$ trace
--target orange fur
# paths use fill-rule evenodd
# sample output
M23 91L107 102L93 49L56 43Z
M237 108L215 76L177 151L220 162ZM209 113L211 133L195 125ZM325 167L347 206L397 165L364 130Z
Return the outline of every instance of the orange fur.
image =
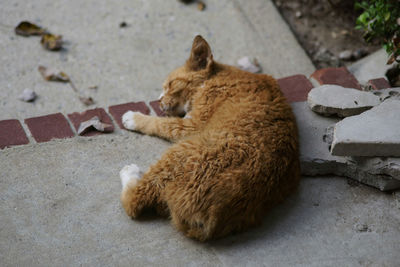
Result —
M136 219L144 208L155 208L160 214L169 215L174 225L187 236L203 241L224 236L230 233L240 231L260 223L265 211L285 198L297 187L300 177L297 130L294 116L290 107L283 96L276 81L271 76L246 72L214 61L208 44L201 36L197 36L194 41L190 57L184 65L171 73L164 84L164 95L161 100L161 106L170 117L154 117L136 113L132 117L135 123L135 131L164 138L176 142L144 175L135 186L127 186L122 192L121 201L128 215Z

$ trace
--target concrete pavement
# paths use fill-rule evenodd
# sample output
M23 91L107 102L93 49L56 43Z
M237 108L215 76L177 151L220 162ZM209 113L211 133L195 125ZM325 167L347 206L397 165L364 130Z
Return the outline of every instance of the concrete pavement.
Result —
M120 186L118 172L126 164L135 163L144 169L157 160L170 144L159 139L116 129L115 134L92 137L78 137L38 144L32 140L28 145L0 150L0 266L148 266L244 266L330 266L334 265L355 266L395 266L400 262L399 251L400 198L398 194L385 194L375 189L347 182L343 177L304 178L298 193L276 208L266 218L262 227L217 241L202 244L185 238L165 220L150 216L140 221L132 221L125 215L119 202ZM270 1L264 0L232 0L206 1L207 7L202 13L193 5L186 6L177 1L93 1L64 0L60 1L39 0L28 2L18 0L0 4L0 55L2 62L0 69L0 120L14 118L19 119L59 112L66 114L87 109L77 99L68 84L45 82L37 71L39 64L59 68L70 76L81 93L91 95L99 108L134 101L151 101L158 97L162 82L168 72L185 61L194 35L200 33L210 42L216 59L233 65L241 56L257 57L265 73L274 74L277 78L295 74L312 74L314 67ZM62 52L50 52L42 50L37 37L24 38L14 35L13 28L22 20L29 20L47 28L53 33L62 34L67 42ZM21 102L16 98L26 87L36 91L40 97L32 104ZM126 21L129 27L119 28L121 21ZM98 85L97 91L87 87Z

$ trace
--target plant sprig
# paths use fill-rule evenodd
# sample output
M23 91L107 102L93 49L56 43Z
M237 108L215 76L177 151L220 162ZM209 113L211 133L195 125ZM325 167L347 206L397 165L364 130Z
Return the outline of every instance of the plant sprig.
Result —
M380 40L389 57L387 64L391 64L395 61L400 62L400 0L363 0L355 3L355 9L362 9L363 11L356 20L356 28L364 31L364 38L368 43L375 39Z

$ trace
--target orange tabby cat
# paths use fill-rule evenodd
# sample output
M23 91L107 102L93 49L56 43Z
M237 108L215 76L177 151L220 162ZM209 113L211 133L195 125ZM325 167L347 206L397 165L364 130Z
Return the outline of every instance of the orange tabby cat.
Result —
M165 82L160 105L170 117L154 117L131 111L124 114L123 123L127 129L167 139L176 142L141 178L137 165L125 166L120 173L123 186L121 200L124 208L129 216L136 219L145 208L154 208L160 215L169 215L174 225L187 236L202 241L223 236L259 224L265 211L288 196L298 185L300 177L297 130L294 116L277 83L271 76L246 72L214 61L209 45L200 35L194 39L190 57L185 65L172 72Z

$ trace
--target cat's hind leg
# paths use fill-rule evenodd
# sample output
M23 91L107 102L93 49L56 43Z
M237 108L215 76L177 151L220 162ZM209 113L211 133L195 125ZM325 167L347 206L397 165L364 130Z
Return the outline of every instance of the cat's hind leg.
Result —
M136 164L128 165L121 169L120 174L122 186L121 201L124 208L126 212L130 217L135 218L139 215L143 208L149 204L148 194L143 189L143 185L140 186L139 183L142 177L142 174L139 168Z
M160 198L160 191L163 186L158 181L161 179L156 179L154 172L154 168L150 168L150 170L143 175L137 165L133 164L124 167L120 172L120 176L122 185L121 202L128 216L136 219L145 208L154 208L159 215L168 216L169 212L168 208L164 202Z

